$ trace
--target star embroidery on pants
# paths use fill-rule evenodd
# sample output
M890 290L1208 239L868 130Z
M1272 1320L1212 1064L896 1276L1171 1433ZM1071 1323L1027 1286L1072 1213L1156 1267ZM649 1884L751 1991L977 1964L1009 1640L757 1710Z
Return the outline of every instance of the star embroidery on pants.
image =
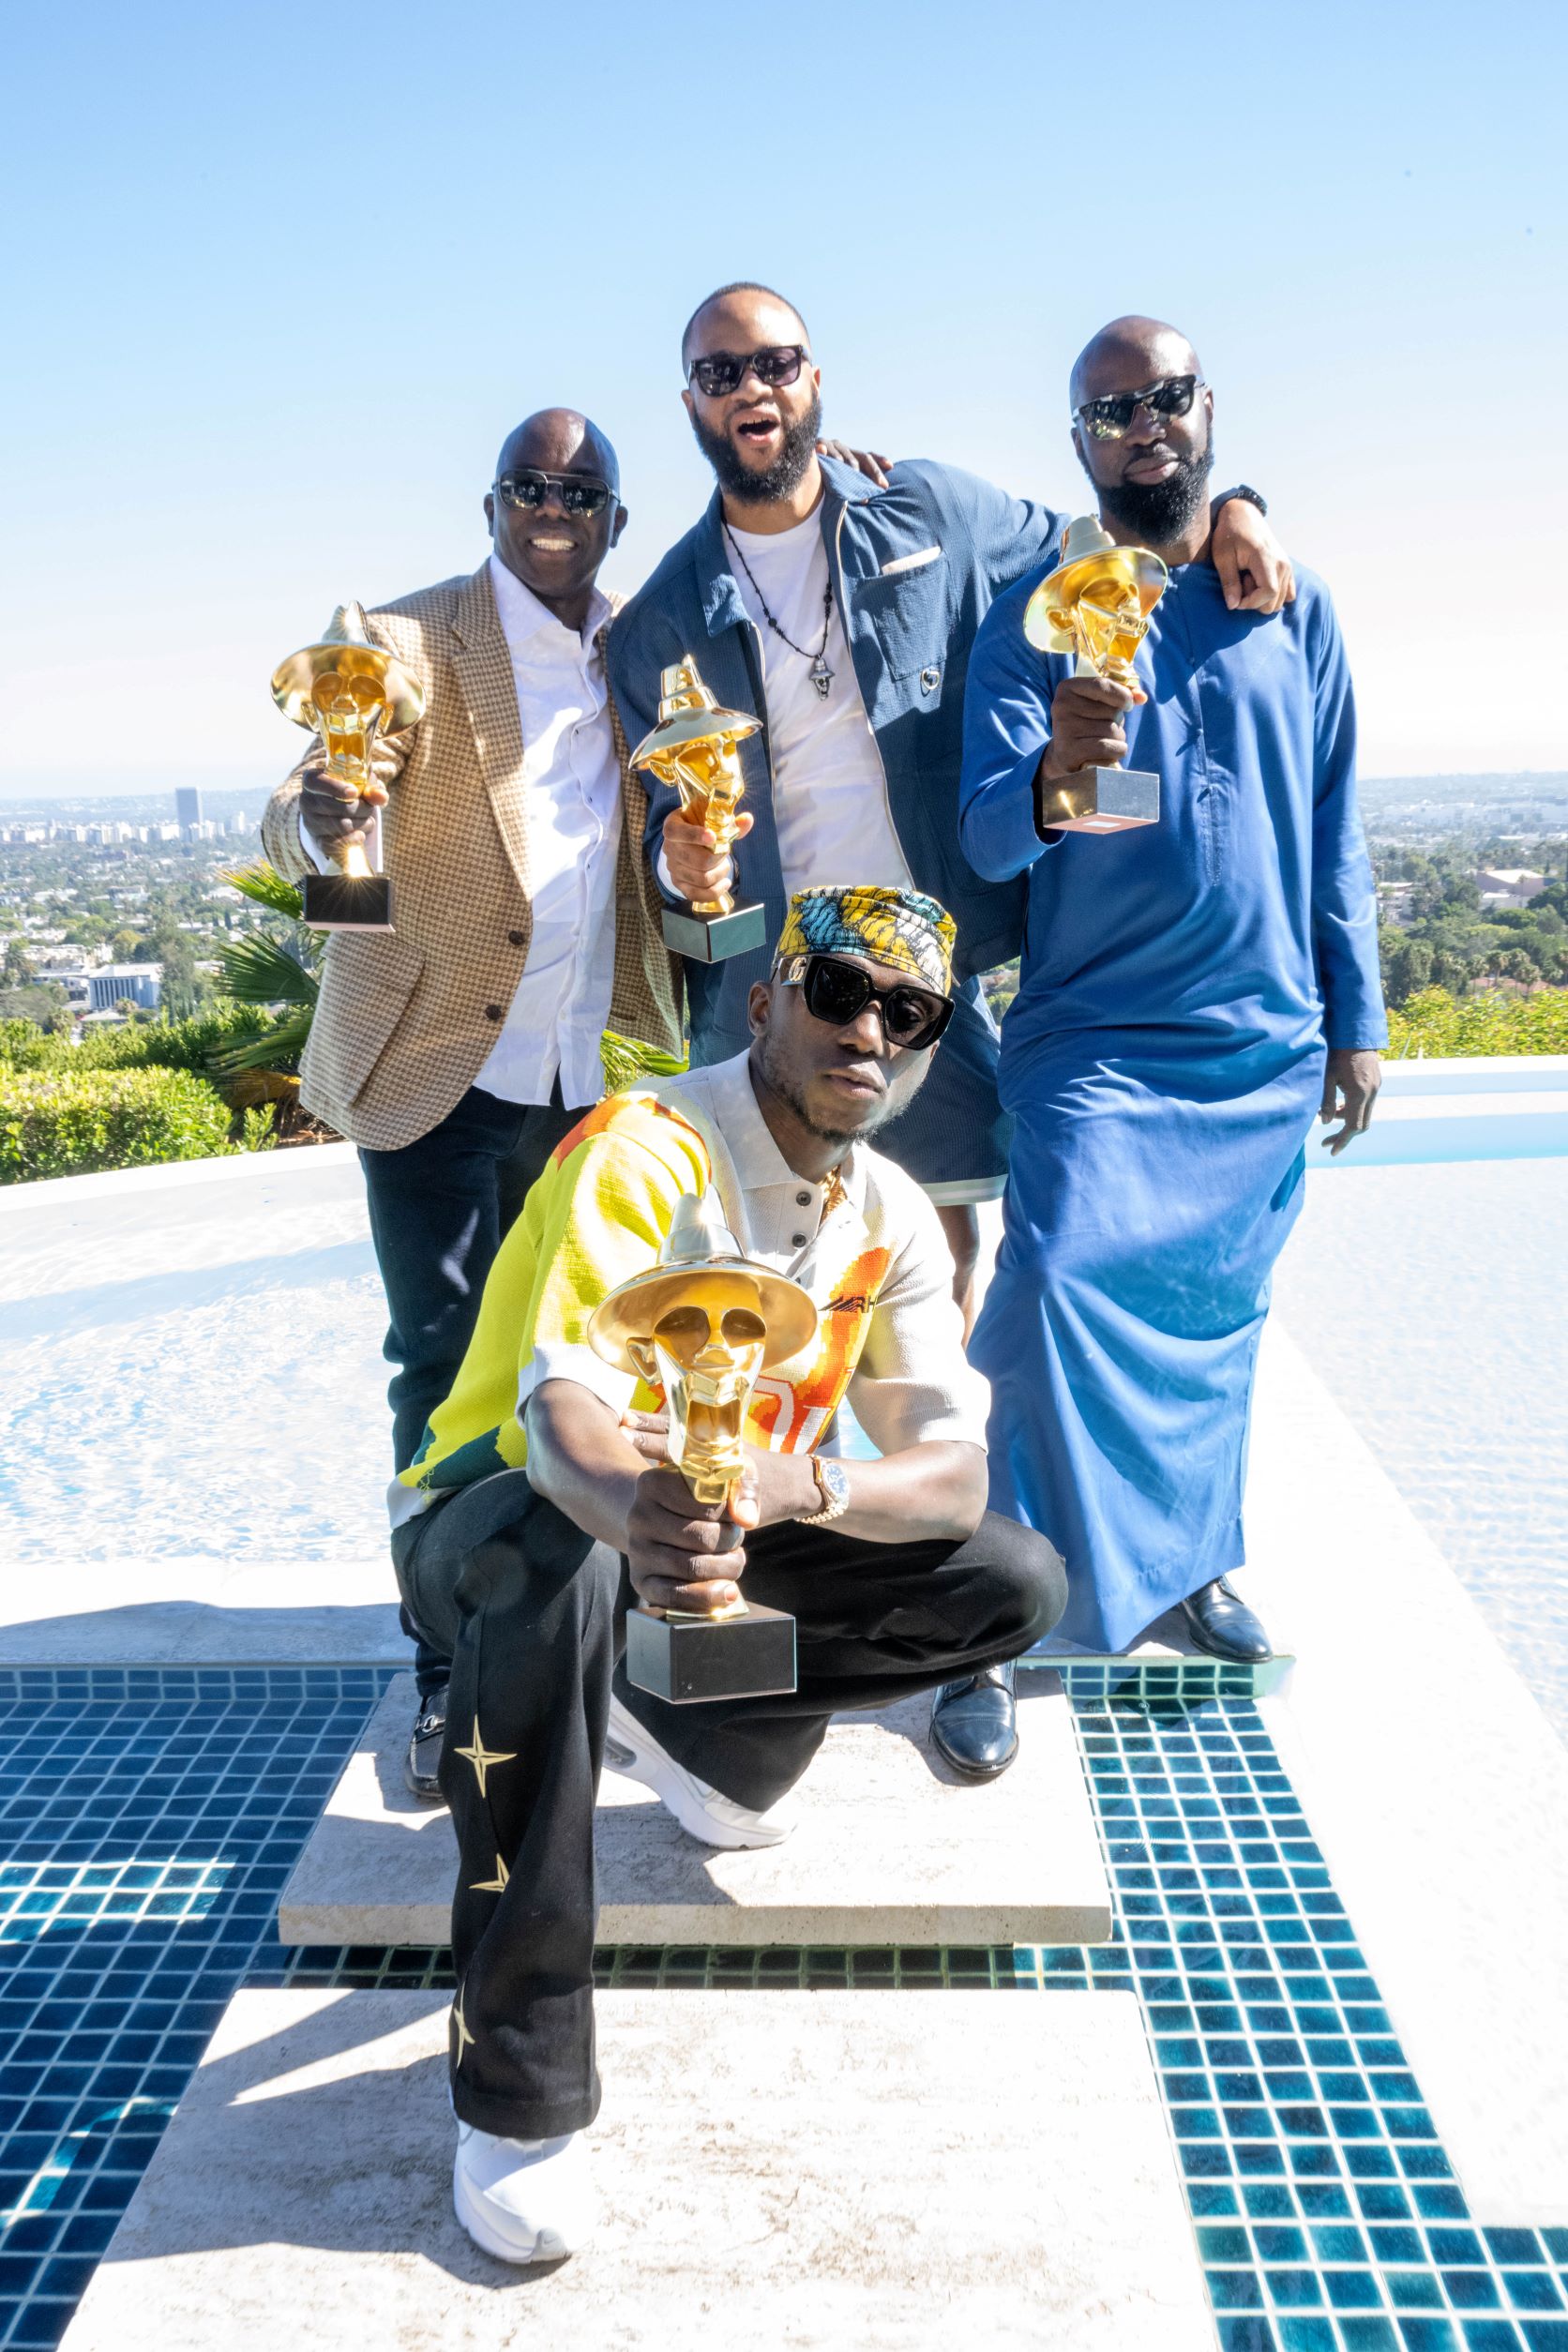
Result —
M490 1881L472 1882L470 1891L502 1893L505 1891L510 1877L503 1858L496 1856L496 1877Z
M487 1797L487 1774L490 1768L516 1759L515 1753L492 1752L485 1749L478 1721L475 1715L472 1743L468 1746L456 1749L455 1753L472 1763L475 1771L481 1798Z
M458 2036L457 2063L460 2064L465 2046L475 2046L475 2038L468 2028L464 2017L460 1995L453 2005L451 2013Z

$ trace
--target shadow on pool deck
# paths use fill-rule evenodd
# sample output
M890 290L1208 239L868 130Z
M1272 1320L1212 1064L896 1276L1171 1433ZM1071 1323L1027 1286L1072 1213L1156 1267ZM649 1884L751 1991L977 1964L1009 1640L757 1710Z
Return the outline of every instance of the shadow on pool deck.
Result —
M149 1663L223 1664L409 1664L412 1651L400 1630L395 1601L314 1606L233 1606L174 1599L158 1599L53 1615L23 1618L0 1627L0 1665L86 1664L122 1666ZM325 1581L334 1572L325 1562L320 1572Z

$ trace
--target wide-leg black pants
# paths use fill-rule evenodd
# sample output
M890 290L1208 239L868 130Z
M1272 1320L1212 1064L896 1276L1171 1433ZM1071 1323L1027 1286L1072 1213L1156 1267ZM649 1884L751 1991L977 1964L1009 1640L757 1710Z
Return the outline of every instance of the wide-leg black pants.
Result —
M797 1618L798 1690L787 1696L673 1707L629 1687L620 1661L631 1586L625 1561L535 1493L520 1469L481 1481L396 1532L393 1552L409 1616L454 1661L441 1779L457 1828L460 1865L452 1917L458 1986L451 2047L453 2103L460 2119L508 2137L545 2137L587 2126L598 2109L591 1987L596 1913L593 1818L611 1690L678 1762L733 1800L761 1811L805 1773L836 1711L877 1706L1019 1655L1052 1628L1066 1603L1063 1563L1044 1537L989 1513L971 1539L881 1545L787 1521L746 1539L746 1593Z

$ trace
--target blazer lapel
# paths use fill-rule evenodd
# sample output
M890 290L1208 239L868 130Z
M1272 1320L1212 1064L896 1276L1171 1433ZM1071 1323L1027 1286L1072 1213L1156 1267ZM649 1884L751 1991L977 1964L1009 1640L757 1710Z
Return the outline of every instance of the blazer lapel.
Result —
M498 619L488 560L462 588L451 624L454 640L453 665L465 705L478 767L507 857L526 897L530 895L526 800L522 775L523 748L511 659Z

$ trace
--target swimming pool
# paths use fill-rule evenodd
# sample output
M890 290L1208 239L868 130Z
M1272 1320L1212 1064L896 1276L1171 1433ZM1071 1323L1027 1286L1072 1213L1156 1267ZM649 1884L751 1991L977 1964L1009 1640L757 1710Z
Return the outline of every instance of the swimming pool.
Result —
M0 1548L46 1590L55 1564L178 1562L192 1598L233 1565L320 1562L329 1598L332 1566L384 1560L384 1314L353 1151L335 1146L0 1191L0 1356L8 1440L0 1454ZM1568 1234L1568 1059L1392 1064L1373 1131L1334 1162L1310 1143L1307 1208L1277 1274L1276 1311L1486 1612L1512 1656L1568 1739L1568 1448L1560 1338Z

